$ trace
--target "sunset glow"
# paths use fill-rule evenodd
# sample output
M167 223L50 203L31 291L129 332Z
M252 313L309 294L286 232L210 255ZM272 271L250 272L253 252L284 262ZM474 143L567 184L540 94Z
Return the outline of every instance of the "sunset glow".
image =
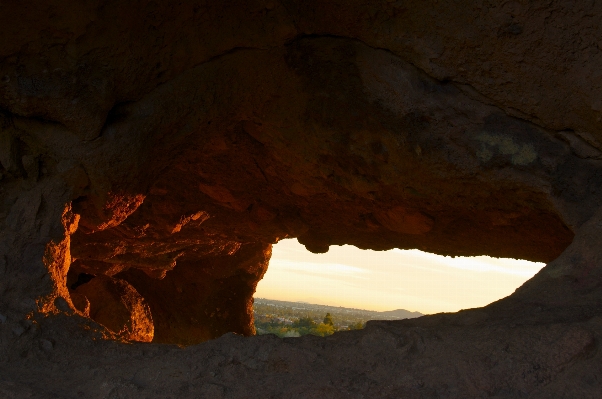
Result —
M546 265L523 260L490 258L486 256L472 257L445 257L415 250L399 250L381 251L361 250L352 246L331 246L327 254L313 254L295 240L288 239L275 244L268 271L258 285L256 297L376 310L381 311L400 308L429 314L441 312L452 312L464 309L483 306L509 295L517 288Z

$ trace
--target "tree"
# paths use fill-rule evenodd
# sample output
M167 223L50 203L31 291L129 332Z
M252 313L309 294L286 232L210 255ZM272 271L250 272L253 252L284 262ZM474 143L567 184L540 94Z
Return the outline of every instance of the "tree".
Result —
M323 323L323 324L328 325L334 326L334 325L331 314L329 313L328 312L324 318Z
M314 328L318 325L317 324L311 317L307 316L306 317L302 317L298 320L293 323L293 327L300 328L305 328L309 329Z
M365 323L363 323L360 321L356 322L358 323L353 324L348 327L349 330L356 330L363 329L365 327Z
M318 326L311 331L311 334L315 335L322 336L322 337L334 334L335 330L333 325L329 324L321 323Z

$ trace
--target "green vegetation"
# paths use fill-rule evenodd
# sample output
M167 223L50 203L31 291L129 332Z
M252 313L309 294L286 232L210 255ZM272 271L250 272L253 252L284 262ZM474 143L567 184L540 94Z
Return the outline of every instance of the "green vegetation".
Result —
M274 334L280 337L297 337L309 334L325 337L338 331L362 329L373 312L355 309L328 307L301 303L256 299L254 304L255 326L258 334ZM327 308L331 311L325 312L323 308Z
M339 331L363 329L368 320L396 320L423 316L418 312L412 312L401 309L391 311L381 312L359 309L294 302L271 300L259 298L255 298L254 309L255 325L257 334L274 334L280 337L297 337L309 334L321 336L327 336Z
M321 336L327 336L339 331L363 329L368 320L396 320L423 316L418 312L411 312L403 309L381 312L359 309L320 305L297 302L281 301L255 298L254 307L255 327L258 334L274 334L280 337L297 337L309 334Z

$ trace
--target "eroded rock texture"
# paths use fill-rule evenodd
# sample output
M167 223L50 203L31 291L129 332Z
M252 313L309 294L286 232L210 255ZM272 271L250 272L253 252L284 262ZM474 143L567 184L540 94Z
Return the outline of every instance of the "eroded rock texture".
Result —
M56 0L46 3L5 1L0 4L0 331L2 354L0 392L9 397L250 397L414 397L597 397L602 395L602 361L598 352L602 295L599 235L601 172L602 7L596 2L540 1L523 2L327 1L81 1ZM230 332L253 336L252 295L268 266L272 243L295 236L312 252L326 252L330 245L352 244L365 249L415 248L446 255L488 255L548 262L548 266L513 295L485 308L394 323L371 323L365 331L338 334L324 341L312 337L283 342L270 337L238 338L231 335L186 350L157 344L193 345Z

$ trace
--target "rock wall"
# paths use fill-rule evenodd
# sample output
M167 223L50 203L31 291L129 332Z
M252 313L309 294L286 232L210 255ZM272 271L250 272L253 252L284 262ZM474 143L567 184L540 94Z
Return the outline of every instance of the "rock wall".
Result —
M600 194L602 183L601 6L595 2L541 1L522 2L324 1L129 2L56 0L44 3L3 1L0 5L0 249L0 392L9 397L248 397L250 391L269 397L595 397L602 394L600 361L597 349L601 330ZM311 337L282 341L269 337L242 338L229 334L210 342L194 345L229 332L253 336L252 295L268 266L272 243L295 236L312 252L326 252L330 245L351 244L364 249L416 248L444 255L488 255L548 262L548 266L509 297L481 309L398 322L374 322L361 332L341 333L324 340ZM193 345L184 349L159 344Z

